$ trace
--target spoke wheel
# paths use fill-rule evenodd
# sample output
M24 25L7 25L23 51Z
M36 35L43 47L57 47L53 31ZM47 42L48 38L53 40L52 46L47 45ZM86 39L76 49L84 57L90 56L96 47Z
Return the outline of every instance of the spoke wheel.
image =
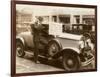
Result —
M79 61L78 56L77 56L73 54L67 54L67 53L63 55L63 65L65 69L65 70L70 71L78 70L80 66L80 65Z
M48 52L48 53L50 56L54 56L56 53L60 51L60 49L59 44L53 41L54 42L49 43Z
M17 56L22 57L24 57L25 53L24 51L24 47L22 43L18 41L17 43L16 41L16 52Z

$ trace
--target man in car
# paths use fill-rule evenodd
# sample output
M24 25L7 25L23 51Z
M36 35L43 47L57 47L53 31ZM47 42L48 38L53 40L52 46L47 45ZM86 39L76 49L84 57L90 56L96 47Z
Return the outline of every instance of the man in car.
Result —
M43 18L41 17L37 17L36 21L35 21L34 25L31 25L31 26L33 37L34 49L35 49L34 52L34 57L35 63L39 63L38 58L39 50L40 36L41 31L43 28L42 24Z

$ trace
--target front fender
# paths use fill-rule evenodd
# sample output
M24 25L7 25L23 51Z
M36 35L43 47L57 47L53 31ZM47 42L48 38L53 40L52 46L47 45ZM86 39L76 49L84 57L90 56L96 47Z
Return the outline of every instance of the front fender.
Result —
M60 51L71 50L79 54L80 54L80 50L77 48L69 47L65 47Z
M63 56L63 54L67 53L65 54L69 53L73 53L77 55L80 54L80 50L76 48L75 48L68 47L64 48L52 57L55 58L60 58L58 57Z

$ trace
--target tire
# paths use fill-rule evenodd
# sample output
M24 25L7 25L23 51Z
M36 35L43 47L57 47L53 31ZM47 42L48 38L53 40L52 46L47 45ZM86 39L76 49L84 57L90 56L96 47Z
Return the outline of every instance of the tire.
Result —
M51 41L48 45L48 53L50 57L51 55L51 57L55 55L56 53L60 51L60 47L58 43L54 41Z
M18 57L24 57L25 53L24 51L24 47L22 43L19 41L17 41L16 44L16 53Z
M75 54L69 53L64 53L62 60L63 58L63 63L62 61L64 69L67 71L72 71L79 70L80 66L80 61L79 57Z

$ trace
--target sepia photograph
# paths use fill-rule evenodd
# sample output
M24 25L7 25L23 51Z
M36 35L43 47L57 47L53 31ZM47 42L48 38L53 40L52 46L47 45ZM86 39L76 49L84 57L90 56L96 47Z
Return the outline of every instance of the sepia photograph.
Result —
M15 21L14 20L15 25L13 25L15 29L14 30L15 35L15 39L13 44L15 44L15 48L13 51L15 55L11 58L15 57L15 63L13 63L15 67L15 73L18 74L32 73L35 74L46 74L51 72L52 73L61 73L66 72L64 73L77 72L85 71L83 72L92 71L96 71L97 67L97 52L96 48L97 40L97 32L96 34L97 27L96 6L76 5L64 4L58 4L50 3L52 4L39 2L34 2L30 4L25 2L21 3L20 4L20 0L19 3L15 3L15 8L16 8L14 12L15 18L14 17Z

